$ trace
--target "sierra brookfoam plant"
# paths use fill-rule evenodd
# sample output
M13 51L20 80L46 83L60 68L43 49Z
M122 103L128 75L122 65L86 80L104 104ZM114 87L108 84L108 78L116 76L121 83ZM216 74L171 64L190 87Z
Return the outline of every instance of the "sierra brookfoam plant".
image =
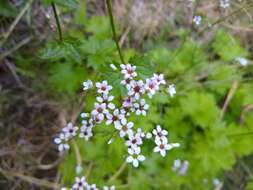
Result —
M69 141L74 138L77 137L84 139L87 141L93 137L93 129L97 126L104 122L109 127L113 127L120 138L124 139L128 154L125 161L133 165L133 167L138 167L140 162L145 161L145 156L140 153L145 140L153 141L155 145L153 151L161 154L162 158L166 156L167 151L180 146L179 143L169 143L167 138L168 132L159 125L152 131L143 131L141 126L135 126L134 122L130 120L130 117L134 115L136 117L147 116L148 112L150 106L146 102L146 98L150 99L166 85L166 82L163 74L153 74L153 76L144 80L140 79L136 70L136 66L129 64L120 64L123 80L119 83L126 88L126 95L118 100L110 93L113 88L114 87L105 80L101 82L96 82L95 84L90 80L83 82L83 90L86 91L93 88L96 88L97 97L92 110L86 113L80 113L81 122L81 126L78 127L71 123L68 123L66 127L63 128L58 136L54 140L57 145L60 152L66 151L70 148ZM72 187L72 189L82 189L84 188L89 189L88 183L84 182L84 178L76 178L76 182ZM168 90L168 96L173 97L176 92L174 84L170 84ZM95 183L93 189L96 188Z

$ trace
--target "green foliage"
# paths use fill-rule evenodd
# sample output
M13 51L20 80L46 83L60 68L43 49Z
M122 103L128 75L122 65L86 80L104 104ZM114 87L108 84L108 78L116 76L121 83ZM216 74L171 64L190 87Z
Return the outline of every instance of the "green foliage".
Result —
M70 93L80 89L80 87L85 78L85 72L84 68L78 65L73 65L66 63L56 63L51 66L50 75L51 73L51 75L49 79L49 83L54 86L56 91L62 92L66 91Z
M113 62L114 59L115 45L112 40L106 40L102 41L92 37L87 40L83 41L82 46L80 47L83 54L86 55L87 61L87 63L89 67L93 67L95 70L102 66L108 65L109 63Z
M213 48L215 53L220 56L222 60L226 61L230 61L236 58L237 57L243 57L247 56L247 51L241 47L238 41L225 31L221 30L220 31L216 33L215 39L212 45Z
M247 185L246 190L253 190L253 180L251 179Z
M17 9L15 7L11 6L9 1L7 0L2 0L0 4L0 16L7 17L15 17L17 14Z
M87 32L89 32L93 34L96 39L101 40L107 40L111 38L111 30L109 21L107 17L95 16L93 17L87 21L86 28Z
M215 97L210 94L206 94L198 92L190 92L192 93L188 93L187 97L181 99L180 105L182 108L182 113L180 114L185 114L185 116L187 116L191 118L192 122L193 122L197 125L203 128L207 127L217 120L219 117L219 110L216 105L216 103L214 98Z

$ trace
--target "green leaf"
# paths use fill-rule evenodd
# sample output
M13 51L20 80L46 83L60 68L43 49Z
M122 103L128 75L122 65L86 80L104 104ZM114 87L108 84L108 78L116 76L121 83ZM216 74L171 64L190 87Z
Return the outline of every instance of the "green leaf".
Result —
M240 46L240 43L227 32L223 30L221 30L216 33L214 41L212 45L212 47L215 53L221 57L224 61L230 61L236 58L237 57L246 57L248 53L247 52L247 51Z
M69 61L73 61L77 63L81 63L81 57L79 48L80 42L79 43L77 39L65 39L64 42L57 43L53 42L54 43L49 43L46 47L39 52L39 57L42 59L46 59L52 61L56 61L64 58L64 59Z
M75 14L74 17L75 24L76 23L80 25L85 25L86 21L86 1L80 0L80 4L74 14Z
M223 169L227 170L232 168L232 167L235 162L235 156L233 151L231 148L231 144L227 136L226 135L226 129L224 124L215 122L209 130L205 132L205 137L204 135L196 134L194 137L194 142L192 146L194 151L193 150L193 155L195 159L199 162L199 167L204 169L206 172L214 174L222 170Z
M100 16L93 16L92 18L87 21L86 28L87 31L93 34L93 37L100 40L110 39L112 35L111 33L111 29L109 21L109 18Z
M219 116L219 110L216 104L214 97L210 94L198 92L192 92L187 94L187 97L184 98L180 100L180 105L182 109L182 114L185 114L186 116L190 116L191 120L197 125L201 126L203 128L210 126L213 122L217 120Z
M151 77L154 72L154 67L152 63L151 62L150 56L149 55L139 56L137 55L133 57L128 61L132 64L136 66L136 70L138 73L138 74L141 79L145 79Z
M95 69L97 69L102 66L108 65L113 62L113 54L115 50L115 45L113 41L111 40L106 40L102 41L92 37L82 43L81 49L82 53L86 55L88 60L88 66L92 67Z
M3 0L2 2L1 0L0 7L0 16L7 17L15 17L17 14L18 10L13 6L11 6L9 1L5 0Z
M78 65L72 65L71 63L65 62L67 63L55 63L51 66L50 73L49 82L54 88L56 90L60 92L65 92L72 93L79 89L85 77L85 72L84 68Z

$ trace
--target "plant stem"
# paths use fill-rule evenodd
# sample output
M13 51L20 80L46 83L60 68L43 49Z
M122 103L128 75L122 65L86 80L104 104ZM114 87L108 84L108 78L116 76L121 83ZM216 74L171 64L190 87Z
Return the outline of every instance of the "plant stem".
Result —
M122 52L121 51L118 41L116 33L114 21L112 11L111 1L110 0L106 0L107 9L109 14L111 28L112 30L114 40L119 54L122 64L125 64Z
M56 7L54 2L51 3L53 9L54 15L56 22L59 35L60 42L61 41L63 41L62 33L60 21L57 13Z

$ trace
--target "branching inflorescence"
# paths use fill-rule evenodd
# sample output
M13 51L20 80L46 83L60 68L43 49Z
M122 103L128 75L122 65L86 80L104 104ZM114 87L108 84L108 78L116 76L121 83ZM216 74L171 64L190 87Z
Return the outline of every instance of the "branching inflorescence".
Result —
M112 125L118 133L120 138L124 139L129 154L126 159L126 163L131 163L134 167L138 167L140 162L145 161L145 156L141 154L141 148L144 140L153 140L155 144L154 152L160 153L162 157L165 157L167 151L179 146L179 143L169 143L167 138L168 132L157 125L155 129L151 132L145 132L140 128L134 128L134 122L129 121L129 115L134 114L137 116L146 116L150 106L146 102L145 97L151 98L159 91L161 86L165 86L166 82L163 74L155 74L150 78L146 78L146 80L136 79L138 75L136 71L136 66L129 64L121 64L121 73L123 77L121 84L127 89L127 93L124 98L120 101L120 106L117 107L113 102L115 97L109 93L113 88L106 80L92 84L94 83L90 80L83 82L83 90L85 91L96 86L98 95L94 104L93 110L89 113L81 113L82 123L81 127L74 126L72 123L68 123L66 127L64 127L59 135L55 140L56 143L60 152L68 150L70 147L68 143L70 139L78 135L81 138L83 138L88 141L93 135L93 128L104 121L106 125ZM168 86L167 91L172 98L176 92L174 83ZM84 178L81 179L77 178L76 181L81 180L80 185L82 183L85 188L88 189L88 184L83 182ZM81 189L75 183L72 188L75 189ZM112 68L115 70L115 66Z

